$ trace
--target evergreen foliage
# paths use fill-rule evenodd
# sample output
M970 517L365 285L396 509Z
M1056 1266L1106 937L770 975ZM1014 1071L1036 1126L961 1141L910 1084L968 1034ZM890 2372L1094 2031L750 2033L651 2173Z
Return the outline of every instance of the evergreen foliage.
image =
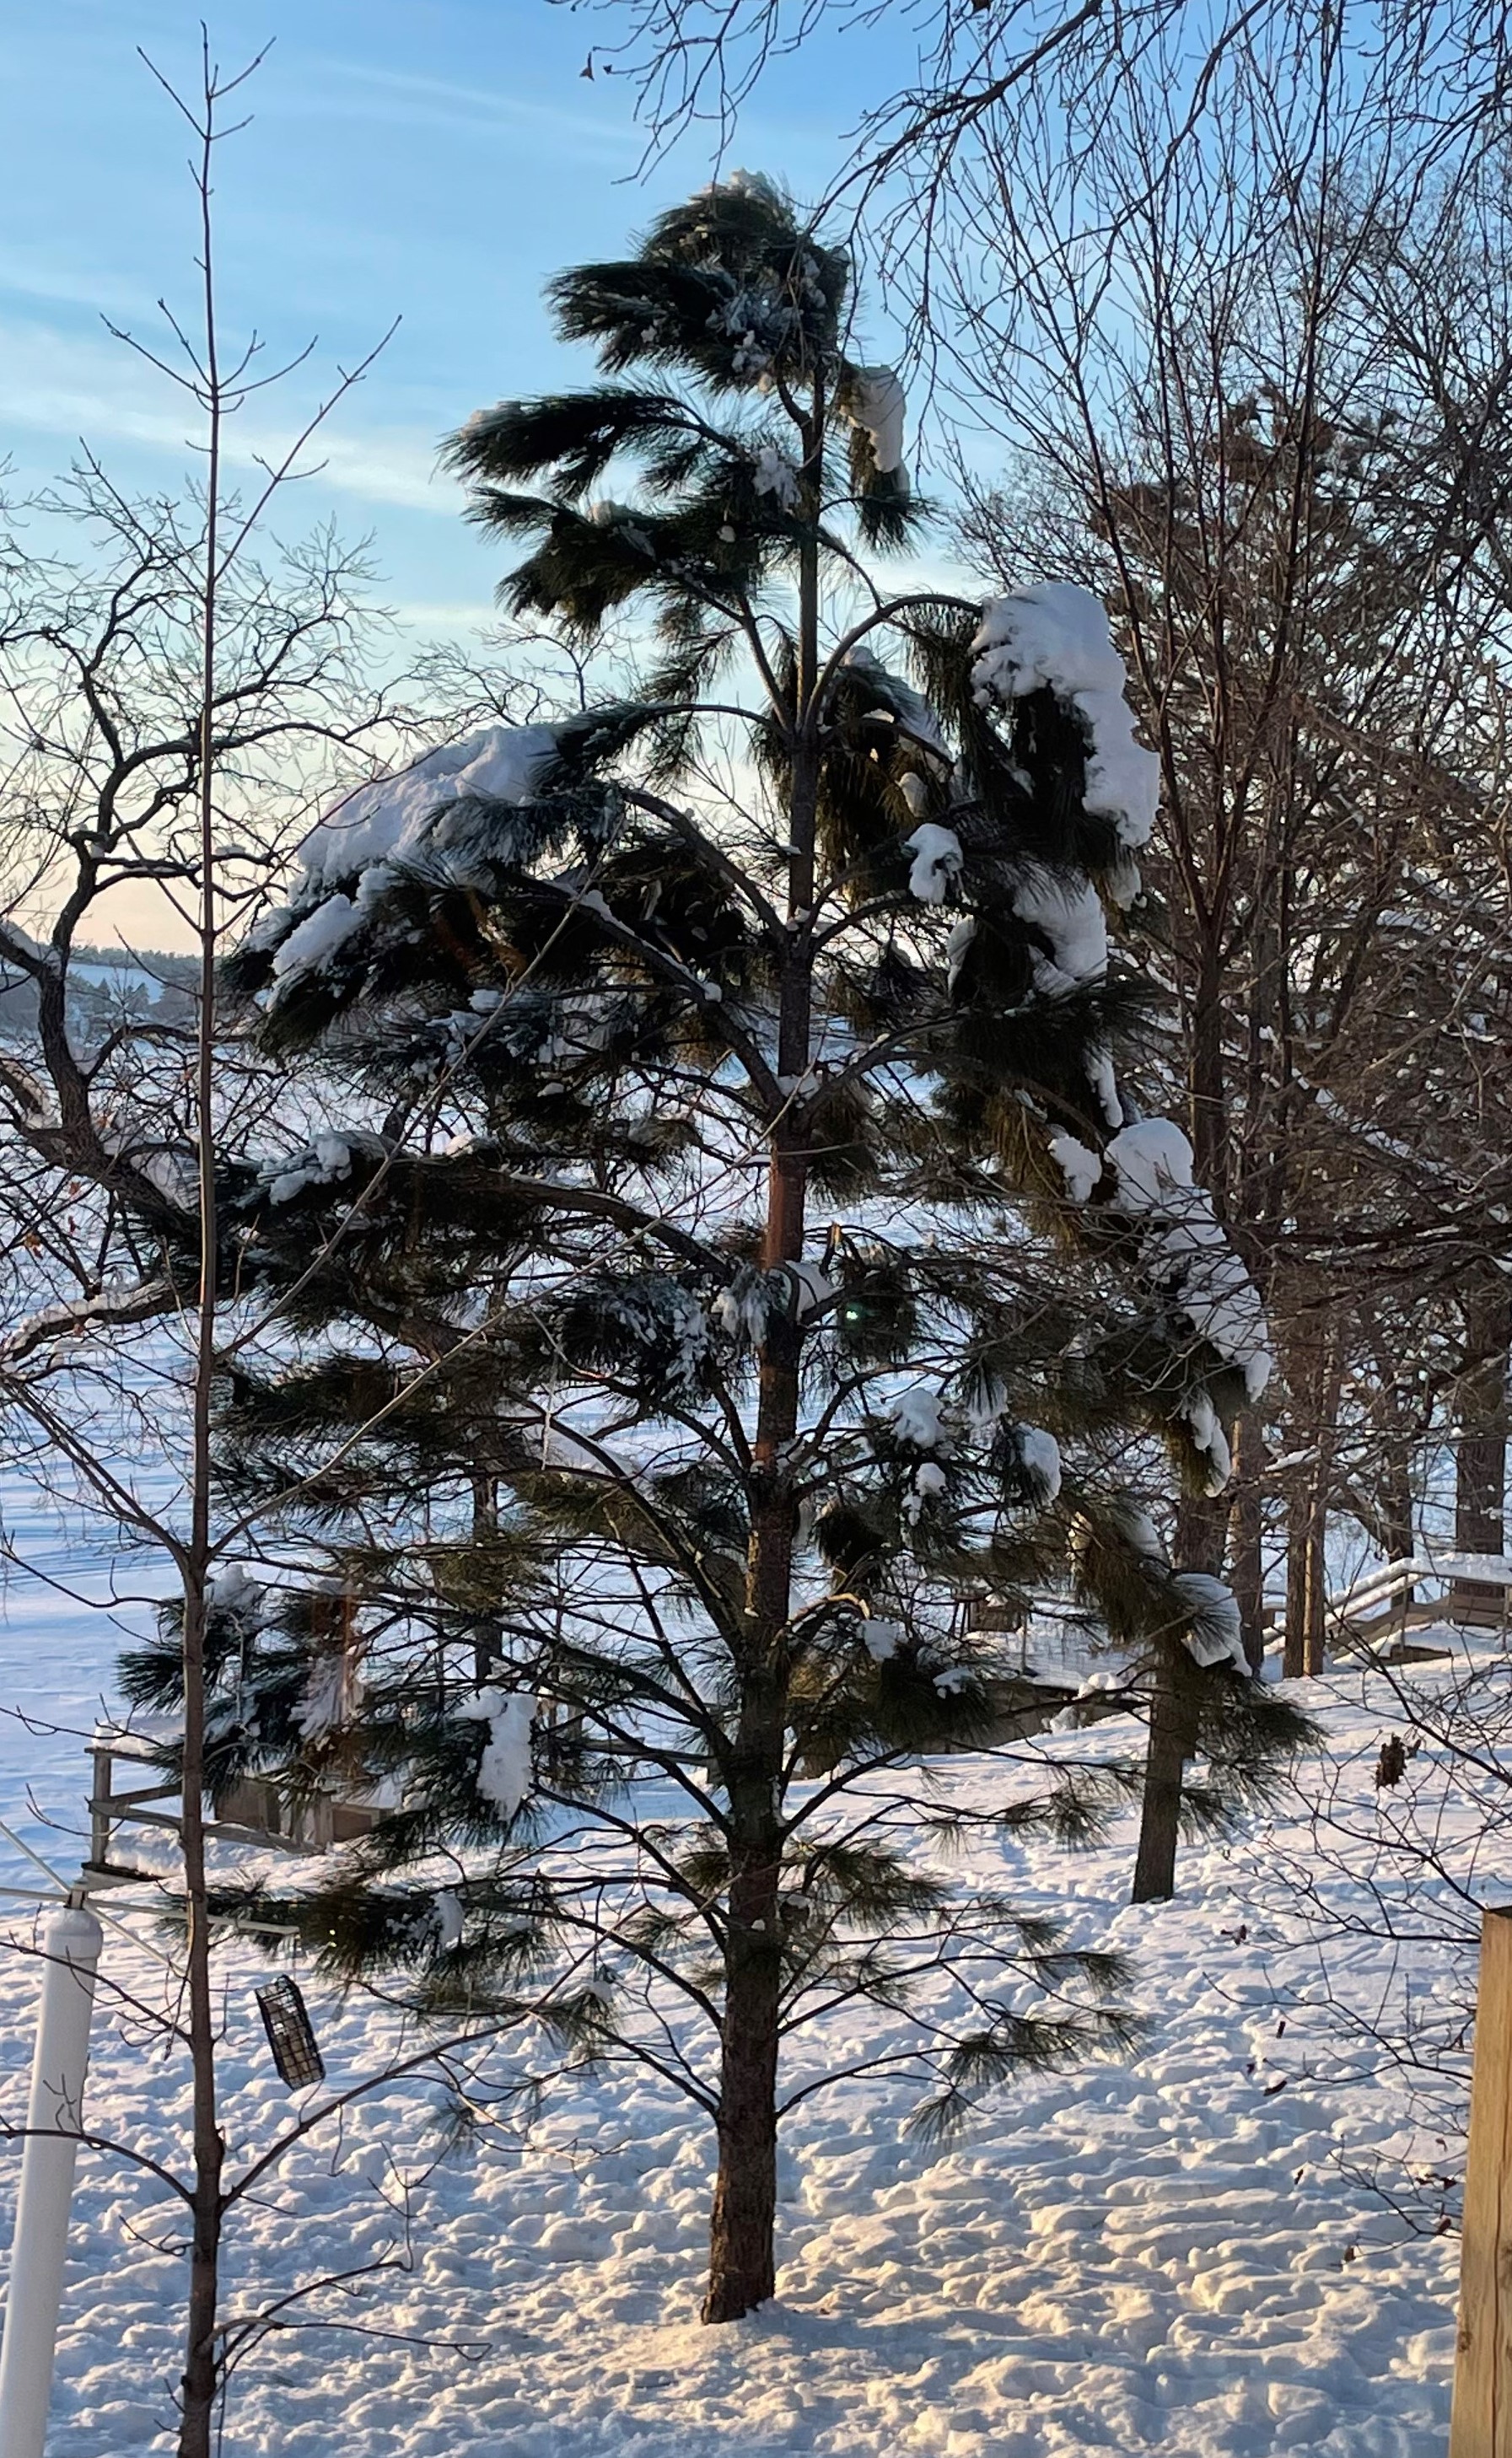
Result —
M1073 1769L977 1814L947 1808L927 1769L937 1752L1001 1745L1023 1694L1001 1625L1060 1576L1074 1527L1079 1587L1126 1647L1130 1689L1178 1666L1221 1806L1256 1787L1298 1727L1229 1660L1223 1593L1173 1571L1121 1498L1140 1441L1163 1441L1202 1487L1241 1376L1166 1215L1132 1207L1112 1062L1136 1062L1148 989L1096 936L1139 888L1117 803L1095 788L1096 729L1070 684L1006 668L976 610L930 593L879 594L863 555L907 543L923 516L900 464L896 378L847 357L850 268L765 180L739 177L660 219L635 257L561 276L553 294L563 335L594 344L607 383L476 416L451 447L483 525L529 544L503 594L586 644L621 610L647 627L653 669L637 697L546 728L495 729L349 799L306 845L302 878L229 969L263 1047L346 1099L340 1127L224 1188L228 1245L287 1326L283 1354L228 1369L220 1452L227 1508L280 1510L288 1572L213 1616L217 1781L263 1768L297 1789L338 1762L382 1811L329 1881L284 1907L343 1973L401 1969L423 2008L541 2005L583 2049L642 2057L707 2112L720 2143L706 2318L731 2319L771 2294L778 2106L823 2073L823 2025L857 1999L890 2010L884 2066L931 2079L919 2122L938 2130L1007 2073L1125 2037L1117 1961L1070 1950L943 1844L1045 1824L1076 1841L1127 1795L1119 1774ZM167 1646L132 1666L135 1696L167 1704L177 1657ZM911 1849L923 1825L943 1846L932 1872Z

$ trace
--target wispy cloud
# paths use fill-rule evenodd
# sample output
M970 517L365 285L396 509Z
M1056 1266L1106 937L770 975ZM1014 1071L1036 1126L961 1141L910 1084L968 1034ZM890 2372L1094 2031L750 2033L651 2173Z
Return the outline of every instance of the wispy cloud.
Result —
M103 310L117 318L144 312L152 303L145 291L116 276L94 270L85 272L47 260L27 256L0 244L0 294L41 301L50 304Z
M617 117L562 107L525 93L445 79L407 69L385 69L338 57L312 60L321 115L364 115L393 123L486 129L504 127L529 132L578 155L627 169L639 158L644 139L624 113Z
M56 436L67 452L81 439L94 446L114 441L144 445L186 461L195 449L193 419L172 402L165 381L158 380L120 344L57 332L43 325L0 321L0 424ZM434 440L400 431L341 429L333 423L301 457L312 489L331 490L378 505L396 506L455 517L460 492L453 481L436 472ZM257 422L243 412L227 427L226 458L232 468L249 471L282 458L298 425Z
M498 608L490 601L437 602L404 600L390 610L398 627L426 638L455 636L471 640L499 621Z

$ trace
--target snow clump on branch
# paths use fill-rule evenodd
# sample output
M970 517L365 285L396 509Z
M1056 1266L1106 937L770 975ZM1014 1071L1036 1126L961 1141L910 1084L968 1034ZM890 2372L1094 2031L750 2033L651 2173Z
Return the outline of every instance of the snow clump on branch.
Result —
M1240 1610L1231 1590L1220 1579L1200 1572L1181 1571L1171 1573L1169 1585L1177 1600L1192 1616L1182 1641L1197 1664L1205 1669L1228 1660L1243 1674L1250 1672L1243 1643Z
M800 473L791 462L775 447L764 444L755 454L755 473L752 483L757 495L771 495L781 512L793 513L801 503L802 488Z
M475 823L449 821L452 805L484 802L521 809L534 802L561 750L557 731L549 725L491 725L424 755L405 770L357 788L332 805L300 847L301 873L290 905L274 909L249 937L248 948L272 947L273 995L326 967L393 882L388 864L424 847L445 852Z
M312 884L353 875L432 838L434 823L447 805L461 800L483 799L521 807L536 799L544 775L559 753L557 731L549 725L483 727L456 743L438 746L399 774L377 780L343 798L328 811L302 845L300 857L305 879Z
M910 892L917 901L931 905L942 905L960 878L964 859L959 838L953 830L933 823L924 823L905 840L906 847L914 856L909 882Z
M946 1438L942 1418L941 1396L917 1385L893 1400L889 1411L894 1433L899 1441L922 1451L934 1451L943 1448Z
M880 474L894 474L907 483L903 466L906 396L900 376L889 365L856 367L850 380L846 408L853 426L869 437L875 468Z
M1078 1205L1086 1203L1102 1177L1103 1165L1101 1156L1062 1128L1052 1133L1048 1139L1048 1151L1065 1179L1068 1201Z
M532 1695L488 1687L479 1692L474 1699L461 1703L455 1711L463 1720L485 1722L490 1729L475 1779L479 1795L496 1809L505 1821L512 1820L532 1786L531 1737L537 1702Z
M1273 1360L1261 1301L1240 1259L1232 1252L1207 1190L1194 1182L1192 1148L1175 1123L1156 1117L1124 1128L1106 1146L1106 1159L1117 1175L1116 1209L1144 1223L1146 1261L1200 1335L1230 1364L1243 1373L1248 1397L1258 1400L1270 1378Z
M1062 1481L1062 1461L1059 1443L1047 1429L1021 1422L1014 1429L1019 1464L1029 1484L1040 1505L1047 1508L1060 1496Z
M1011 593L988 604L974 642L973 687L978 706L1003 705L1046 684L1078 717L1087 739L1083 807L1090 813L1114 819L1121 843L1131 852L1146 844L1152 832L1159 796L1159 761L1134 740L1132 718L1124 698L1125 670L1099 598L1073 583L1045 583ZM1138 891L1137 872L1129 864L1126 898L1121 886L1119 902L1131 902Z
M1105 919L1098 892L1084 877L1077 884L1044 871L1037 871L1015 885L1011 896L1017 916L1051 941L1053 956L1034 955L1035 987L1047 995L1061 994L1102 979L1108 968L1109 947Z

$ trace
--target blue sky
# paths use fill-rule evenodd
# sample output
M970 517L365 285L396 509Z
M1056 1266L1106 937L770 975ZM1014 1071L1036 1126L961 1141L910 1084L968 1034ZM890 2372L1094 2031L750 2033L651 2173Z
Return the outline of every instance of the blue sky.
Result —
M231 0L210 25L215 53L229 66L277 39L248 95L255 124L222 155L217 206L226 321L265 333L270 358L320 336L310 369L245 422L250 448L308 405L334 362L358 359L397 313L401 328L326 441L328 470L304 490L300 528L331 510L349 538L371 533L385 594L421 633L461 630L486 618L499 554L459 520L456 490L433 472L436 439L481 403L587 374L587 361L555 344L539 299L543 279L558 265L620 249L650 213L708 177L707 139L691 138L642 184L629 94L613 78L580 79L587 46L607 21L526 0ZM196 73L200 12L158 0L25 0L10 14L0 87L0 150L7 195L0 225L0 453L22 490L63 469L84 435L125 484L174 484L187 466L184 415L167 386L105 333L100 314L156 339L158 295L192 306L194 230L184 130L135 54L139 43L178 80ZM842 159L844 134L864 104L910 72L911 52L868 37L830 35L775 72L744 122L734 158L817 194Z

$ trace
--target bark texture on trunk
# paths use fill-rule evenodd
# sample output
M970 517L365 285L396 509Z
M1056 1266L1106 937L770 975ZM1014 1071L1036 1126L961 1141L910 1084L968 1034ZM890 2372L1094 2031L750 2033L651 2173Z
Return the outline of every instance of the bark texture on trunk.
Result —
M713 2324L738 2320L769 2299L775 2290L776 2101L781 1972L776 1838L764 1859L752 1856L731 1887L718 2128L718 2165L710 2225L709 2277L702 2319Z
M1252 1672L1259 1674L1263 1664L1267 1632L1264 1614L1264 1578L1262 1492L1266 1457L1265 1427L1257 1411L1249 1409L1240 1420L1235 1456L1235 1483L1229 1519L1230 1584L1237 1602L1246 1658Z
M1306 1670L1308 1610L1310 1582L1309 1547L1312 1519L1310 1495L1307 1487L1299 1481L1289 1490L1287 1508L1287 1578L1283 1666L1286 1679L1301 1678Z
M1319 1478L1309 1496L1304 1555L1304 1674L1309 1677L1317 1677L1324 1674L1328 1597L1326 1546L1327 1525L1327 1489Z
M1292 1379L1296 1401L1295 1434L1311 1446L1311 1462L1298 1469L1289 1492L1287 1514L1288 1572L1284 1670L1287 1678L1317 1677L1324 1671L1328 1623L1327 1530L1330 1505L1333 1501L1344 1355L1343 1339L1337 1327L1332 1324L1320 1343L1292 1363Z
M1508 1433L1508 1353L1512 1339L1512 1293L1505 1279L1499 1274L1468 1291L1464 1301L1464 1365L1455 1386L1456 1446L1455 1545L1460 1553L1499 1556L1505 1548L1505 1474ZM1478 1601L1500 1601L1503 1590L1467 1578L1452 1582L1451 1594Z
M1169 1900L1175 1892L1175 1873L1185 1766L1195 1743L1196 1720L1192 1686L1196 1671L1185 1650L1173 1646L1160 1669L1151 1706L1140 1834L1131 1895L1133 1904Z
M1140 1834L1131 1896L1133 1903L1167 1900L1173 1895L1185 1767L1196 1743L1198 1668L1180 1640L1163 1643L1152 1699L1147 1740ZM1217 1575L1222 1570L1228 1497L1186 1496L1178 1505L1175 1533L1175 1558L1180 1567Z

